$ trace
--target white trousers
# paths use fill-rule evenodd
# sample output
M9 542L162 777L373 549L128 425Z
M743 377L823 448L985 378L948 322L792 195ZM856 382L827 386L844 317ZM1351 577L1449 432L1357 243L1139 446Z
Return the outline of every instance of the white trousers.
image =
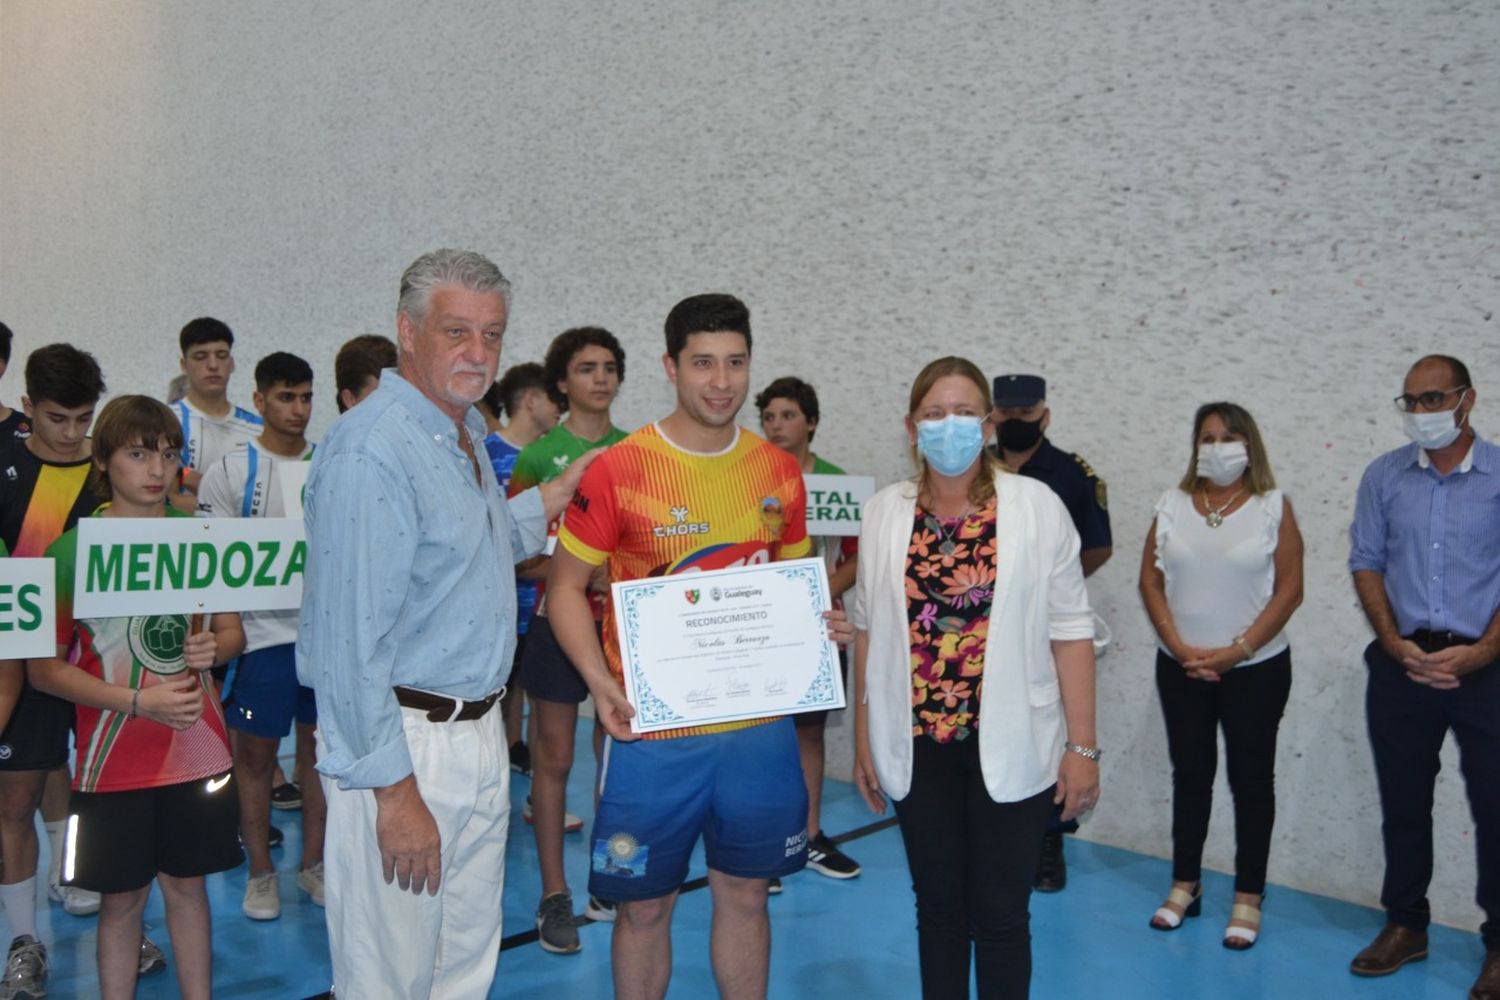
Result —
M419 791L441 835L442 880L438 895L416 894L385 882L376 831L377 807L372 790L339 790L333 779L321 778L328 804L325 850L326 916L336 995L342 1000L433 998L437 1000L482 1000L490 990L499 957L505 849L509 818L509 758L499 704L480 720L432 724L421 710L402 708L403 725Z

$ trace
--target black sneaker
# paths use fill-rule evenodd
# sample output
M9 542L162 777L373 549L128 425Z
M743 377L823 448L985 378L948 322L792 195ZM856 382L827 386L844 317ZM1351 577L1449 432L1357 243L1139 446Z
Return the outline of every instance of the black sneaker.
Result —
M538 931L538 943L543 950L556 954L569 954L579 952L581 945L572 908L571 896L565 892L550 894L542 900L536 915L536 923Z
M162 949L153 942L147 936L142 935L138 969L138 974L143 976L166 969L167 961Z
M1039 892L1052 893L1062 891L1066 886L1067 872L1064 854L1063 836L1062 832L1047 832L1044 837L1034 879L1034 889Z
M777 895L783 893L783 886L782 881L779 877L769 879L768 884L768 895Z
M597 922L614 922L616 914L616 904L612 901L604 900L590 894L585 911L585 916Z
M524 741L518 740L509 745L509 760L511 771L524 776L531 776L531 760L529 749Z
M289 781L275 787L271 793L271 805L273 809L284 810L296 810L301 808L302 802L302 794L298 786Z
M284 834L281 829L273 825L269 826L268 841L268 848L271 849L282 847L284 843ZM243 837L237 834L239 842L243 848Z
M859 864L839 850L831 838L821 832L809 840L806 866L827 877L838 879L849 879L858 876L861 871Z

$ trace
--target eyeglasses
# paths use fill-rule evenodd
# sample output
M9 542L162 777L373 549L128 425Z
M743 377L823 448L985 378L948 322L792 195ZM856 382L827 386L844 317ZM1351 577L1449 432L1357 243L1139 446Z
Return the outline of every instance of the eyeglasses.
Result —
M1397 410L1403 412L1411 412L1419 407L1424 410L1432 411L1442 407L1447 397L1455 393L1467 391L1470 386L1460 386L1451 389L1427 391L1417 395L1403 394L1395 397L1393 401Z

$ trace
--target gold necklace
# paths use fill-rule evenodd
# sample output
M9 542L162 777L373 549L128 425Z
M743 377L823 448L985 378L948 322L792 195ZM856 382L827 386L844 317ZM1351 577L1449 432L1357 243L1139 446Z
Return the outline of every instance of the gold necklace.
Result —
M1243 487L1235 492L1225 503L1216 508L1211 506L1205 486L1202 491L1202 495L1207 513L1204 518L1209 528L1218 528L1223 524L1224 520L1223 514L1245 491Z

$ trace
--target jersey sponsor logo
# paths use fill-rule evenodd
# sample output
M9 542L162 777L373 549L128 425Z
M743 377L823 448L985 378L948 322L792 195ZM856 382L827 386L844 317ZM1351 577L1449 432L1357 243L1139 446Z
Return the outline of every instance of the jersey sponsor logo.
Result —
M668 511L675 521L671 524L654 526L653 531L654 537L663 538L697 534L706 534L710 532L710 523L706 521L698 522L689 522L690 512L686 506L674 506Z
M775 497L768 496L761 501L760 508L761 518L768 530L779 537L782 531L784 523L784 510L781 501Z
M18 472L14 465L6 468L5 473L8 479L12 481L18 480Z
M575 490L571 503L575 507L582 513L587 514L590 504L590 499L579 490Z
M569 456L560 454L552 457L552 462L558 472L566 470L570 463Z
M182 649L187 638L188 624L186 617L181 615L151 615L131 618L128 632L128 642L132 655L141 666L155 674L170 675L183 672L186 668Z
M7 743L5 744L0 744L0 760L9 760L13 754L13 749L11 745Z
M592 857L592 867L595 872L613 877L628 878L639 878L646 874L646 866L649 856L649 845L640 845L630 833L619 832L606 839L596 839Z
M772 561L772 553L769 543L756 541L742 543L713 545L692 551L674 563L667 564L648 574L654 576L688 572L697 572L745 566L764 565Z
M784 856L790 858L806 851L808 840L808 836L805 829L794 836L786 837Z

